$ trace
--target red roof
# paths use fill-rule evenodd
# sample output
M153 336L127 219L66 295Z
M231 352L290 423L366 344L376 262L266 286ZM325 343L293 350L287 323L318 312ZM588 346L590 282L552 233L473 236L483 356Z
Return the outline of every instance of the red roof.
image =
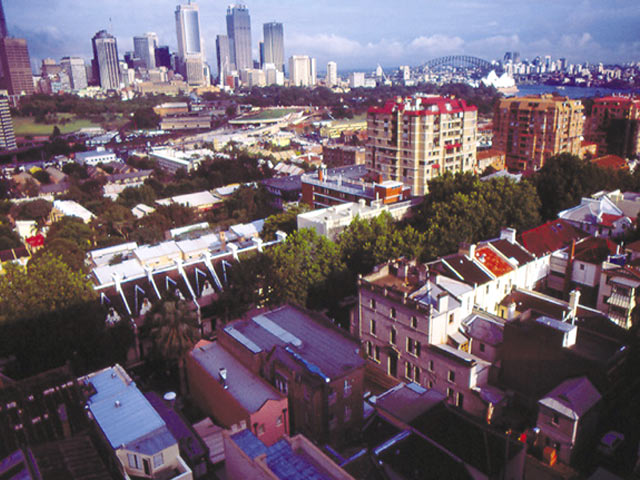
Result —
M592 163L593 163L602 168L616 169L621 170L629 170L629 166L625 159L615 155L607 155L592 159Z
M618 215L602 213L602 218L599 224L608 227L613 227L614 222L622 218L624 218L624 215Z
M472 105L467 105L466 101L460 99L441 97L409 97L399 100L388 100L383 107L370 107L368 113L387 114L391 114L396 112L400 112L408 116L419 116L449 114L464 112L477 111L477 107ZM414 108L417 100L419 100L421 108ZM410 105L413 109L409 110L404 110ZM438 107L432 110L433 105Z
M494 275L497 277L501 276L514 270L514 268L506 261L499 256L494 250L487 246L476 249L475 256L476 260L478 261Z
M44 237L41 233L31 237L26 237L26 242L32 247L39 247L44 245Z
M521 234L521 243L525 248L538 257L561 249L569 245L573 242L589 236L586 233L574 227L568 222L561 219L557 219L536 227Z

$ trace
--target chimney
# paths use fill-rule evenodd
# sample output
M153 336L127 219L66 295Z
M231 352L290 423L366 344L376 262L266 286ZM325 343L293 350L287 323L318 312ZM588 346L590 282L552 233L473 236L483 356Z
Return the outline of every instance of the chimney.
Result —
M465 255L469 257L470 259L474 259L475 255L476 245L474 244L464 243L460 243L458 253L461 255Z
M437 309L439 313L441 313L448 310L448 294L444 292L441 292L437 297Z
M575 320L576 315L580 297L580 291L575 289L570 292L569 299L569 318L571 318L573 324Z
M402 279L406 279L408 275L409 267L408 263L403 261L399 266L397 272L397 277Z
M515 318L516 312L516 304L515 302L511 302L508 306L507 316L507 320L511 321L512 320Z
M516 229L507 227L503 227L501 230L500 235L500 239L509 241L511 243L515 243L516 239Z
M222 380L226 380L227 378L227 372L226 368L222 367L219 370L220 379Z
M322 167L321 166L318 170L318 180L321 182L325 181L324 180L324 172Z

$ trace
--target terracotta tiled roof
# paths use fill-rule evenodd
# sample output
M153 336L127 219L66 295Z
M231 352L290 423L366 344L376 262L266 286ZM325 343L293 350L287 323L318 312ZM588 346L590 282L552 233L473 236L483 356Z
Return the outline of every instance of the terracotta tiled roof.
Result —
M514 268L506 261L497 254L494 250L487 246L478 248L475 253L475 259L479 262L493 274L497 277L501 276L514 270Z
M614 155L607 155L592 159L592 163L593 163L602 168L625 170L629 169L627 162L622 158L618 156Z
M521 244L528 250L538 257L563 248L571 244L570 242L579 240L588 236L586 233L574 227L567 221L561 219L557 219L536 227L521 234Z

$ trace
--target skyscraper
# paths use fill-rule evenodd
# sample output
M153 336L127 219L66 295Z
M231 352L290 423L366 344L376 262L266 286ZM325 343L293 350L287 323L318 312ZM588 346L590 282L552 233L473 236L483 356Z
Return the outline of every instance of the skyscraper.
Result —
M0 96L0 150L9 150L17 148L12 118L10 112L8 97Z
M156 67L165 67L168 69L172 69L171 60L171 54L168 46L161 46L156 48L155 53L155 59Z
M8 36L8 31L6 23L6 19L4 13L3 7L2 5L2 1L0 0L0 38L3 38Z
M329 61L327 65L326 85L329 87L333 87L337 85L338 81L337 80L337 64L333 61Z
M68 76L70 80L70 85L73 90L80 90L86 88L88 84L87 80L85 64L84 60L79 57L62 57L60 64L61 66Z
M263 25L264 45L264 63L271 63L275 65L278 70L284 72L284 42L283 27L282 23L272 22Z
M152 32L150 32L138 37L133 37L134 49L135 57L141 59L147 69L151 69L156 68L155 51L158 46L158 38L156 34Z
M182 73L189 85L199 86L204 84L204 50L200 33L199 10L198 5L194 3L190 3L186 5L178 5L175 12L176 28L178 46L179 66L178 70Z
M10 95L30 95L34 93L33 76L31 68L29 54L26 40L18 38L5 37L0 39L0 63L3 75L2 84L3 88L7 90Z
M227 22L227 34L229 42L230 57L232 68L238 70L249 69L253 67L251 48L251 32L249 11L245 5L230 5L227 10L226 20Z
M217 66L220 84L224 84L224 80L227 74L232 70L231 65L230 56L229 41L227 35L218 35L216 38L216 48Z
M102 89L118 89L120 84L120 76L116 38L105 30L101 30L95 34L92 40L94 58L93 63L94 78L98 79Z

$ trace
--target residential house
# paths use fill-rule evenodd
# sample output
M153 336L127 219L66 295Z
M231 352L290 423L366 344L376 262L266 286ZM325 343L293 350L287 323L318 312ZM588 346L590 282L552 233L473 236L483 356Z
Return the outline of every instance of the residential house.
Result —
M533 408L533 403L566 379L586 374L603 395L615 390L626 354L627 333L599 311L579 304L579 291L572 292L570 301L566 302L537 292L522 290L515 290L501 302L499 316L507 320L504 327L502 354L501 384L513 391L525 404Z
M551 254L549 275L547 278L546 287L559 297L568 300L570 290L580 289L582 303L587 306L596 307L602 268L602 264L618 253L619 246L609 239L601 237L586 237L561 250L556 251Z
M52 209L50 214L52 222L56 222L65 216L70 216L80 218L85 223L89 223L95 216L94 214L75 201L71 200L54 200Z
M362 437L362 452L340 462L342 466L355 477L370 480L379 479L381 471L385 478L408 480L417 478L429 480L448 479L523 479L525 450L522 444L474 421L446 403L445 396L412 383L399 385L369 400L373 412L365 424Z
M583 198L580 205L560 212L558 215L559 219L565 220L575 227L583 230L591 235L609 237L620 237L633 227L635 221L624 214L622 210L615 205L608 197L603 196L597 199L589 198Z
M193 208L199 212L205 212L214 208L218 204L219 204L223 201L216 197L208 191L203 191L194 193L176 196L168 198L156 200L156 204L167 206L173 204L179 204L191 208Z
M163 478L175 480L193 480L192 471L180 456L178 443L158 413L151 405L122 367L115 365L81 378L80 382L86 387L88 394L87 409L95 423L98 432L104 442L116 455L121 465L121 472L125 478Z
M334 325L324 316L290 305L286 305L273 310L251 312L244 318L230 323L219 331L218 340L223 347L230 352L254 373L261 376L283 393L288 395L291 432L302 433L314 442L341 445L358 435L363 419L363 388L365 360L360 356L358 343L348 334Z
M200 341L187 357L186 365L189 382L189 389L195 403L208 415L214 418L218 424L234 432L248 428L267 446L272 445L288 432L288 403L287 396L276 389L258 375L252 372L217 342Z
M286 436L273 445L266 445L253 433L249 429L234 433L224 432L225 458L225 466L228 478L260 480L308 480L312 479L335 480L353 480L352 476L348 474L305 437L299 434L291 438Z
M633 326L634 322L633 314L637 304L637 298L640 291L640 269L631 265L626 265L622 266L614 263L604 262L602 268L599 279L599 286L597 302L597 308L608 315L611 319L622 328L629 329Z
M601 398L600 394L587 377L584 376L565 380L538 401L538 415L536 425L540 430L539 440L545 446L550 446L555 449L559 460L567 464L573 463L578 455L583 452L585 447L596 434L598 417L597 412L597 405Z

